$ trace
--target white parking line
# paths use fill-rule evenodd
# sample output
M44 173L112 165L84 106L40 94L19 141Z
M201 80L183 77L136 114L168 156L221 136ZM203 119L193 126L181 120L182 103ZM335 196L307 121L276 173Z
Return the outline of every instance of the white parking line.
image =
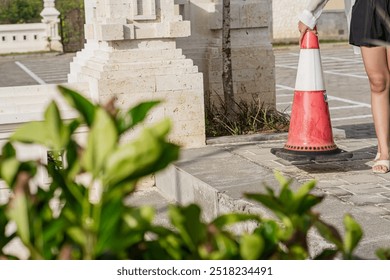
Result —
M346 120L359 119L368 118L372 118L372 115L362 115L358 116L352 116L348 117L336 118L331 118L331 121L339 121Z
M361 56L348 58L342 58L329 56L323 55L321 55L321 59L324 60L328 59L331 60L337 61L350 62L361 62ZM295 57L299 57L300 54L298 53L287 53L290 55Z
M287 65L275 64L275 67L277 67L291 69L297 70L297 66L291 66Z
M277 91L278 89L289 90L294 91L295 89L291 87L278 84L276 84Z
M371 105L366 103L356 101L348 99L333 96L327 95L328 101L332 100L335 101L339 101L344 103L351 104L351 105L342 106L334 107L329 107L329 110L351 109L356 108L371 108ZM362 115L358 116L353 116L347 117L333 118L330 120L334 121L349 120L355 119L372 118L372 115ZM294 88L278 84L276 84L276 88L279 89L294 91ZM294 95L292 94L277 94L276 97L291 97ZM277 103L277 105L288 105L293 103L291 102L280 102L282 103ZM284 113L290 114L291 112L292 111L287 111Z
M321 58L326 59L332 60L335 61L352 62L358 63L362 63L361 57L360 56L353 58L341 58L337 57L325 56L321 55Z
M358 75L352 74L342 73L331 71L326 70L325 72L324 70L324 73L329 74L337 75L341 76L345 76L350 77L363 79L367 79L369 78L365 75Z
M333 71L325 70L324 73L329 74L341 76L353 77L354 78L367 79L367 76L365 75L358 75L345 73L341 73ZM291 69L297 70L298 67L296 66L283 65L279 64L275 64L275 67L277 67Z
M361 107L371 108L371 105L366 103L355 101L348 99L338 97L327 95L328 100L332 100L339 101L356 105L358 105ZM276 84L276 87L279 88L287 90L294 91L295 89L291 87L278 84ZM277 97L281 96L282 95L277 95ZM290 95L286 95L284 96L288 96Z
M371 108L371 105L366 103L355 101L351 100L338 97L333 96L329 96L328 94L328 100L332 100L339 101L352 104L361 106L362 107Z
M277 97L293 97L293 94L277 94Z
M333 107L329 107L329 110L339 110L346 109L361 108L366 106L360 105L350 105L348 106L343 106Z
M18 61L15 61L15 64L18 66L24 71L32 78L37 82L42 85L47 83L44 81L39 77L23 64Z

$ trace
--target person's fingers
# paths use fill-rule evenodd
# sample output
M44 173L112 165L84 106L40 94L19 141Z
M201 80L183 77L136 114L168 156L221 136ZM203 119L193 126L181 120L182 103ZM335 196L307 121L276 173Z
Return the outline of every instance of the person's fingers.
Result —
M298 23L298 29L300 33L299 44L301 44L304 34L309 30L309 27L305 25L305 24L300 21Z
M300 20L298 23L298 29L300 33L299 43L301 44L304 36L307 31L312 32L317 36L318 36L318 32L316 28L312 29L310 28L302 22Z
M309 27L300 21L298 23L298 29L301 34L307 32L305 31L309 30Z

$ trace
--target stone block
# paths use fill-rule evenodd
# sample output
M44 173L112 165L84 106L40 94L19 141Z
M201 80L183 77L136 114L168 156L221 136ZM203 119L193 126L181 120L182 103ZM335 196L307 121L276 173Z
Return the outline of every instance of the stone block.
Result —
M266 1L258 1L254 2L252 1L241 6L239 11L240 15L240 19L239 26L247 28L264 27L268 27L269 25L270 15L271 11L269 3Z
M140 49L155 49L153 50L160 49L176 49L176 44L174 40L159 38L161 39L150 40L140 41L132 43L132 45L128 47L130 48L134 48L136 47Z
M103 41L125 40L124 33L124 28L123 24L102 24L97 26L97 39Z
M260 72L255 69L251 68L253 69L237 69L233 74L233 79L235 82L246 81L253 81L258 79L261 74Z
M171 119L173 120L173 124L174 124L172 131L173 134L179 134L180 132L181 137L190 137L194 135L201 135L204 133L203 122L204 115L202 112L201 114L194 112L193 115L198 118L202 118L203 119L183 120L184 121L179 120L172 115Z
M101 79L98 81L99 85L99 91L101 96L107 95L112 96L119 94L130 94L135 93L137 94L146 93L146 94L154 92L156 87L156 77L150 76L140 77L139 78L118 80L112 79L109 80Z
M261 65L263 65L267 68L274 69L274 62L275 58L272 50L264 47L258 46L260 47L241 47L232 49L233 69L257 68Z
M90 39L95 39L95 34L94 25L90 24L85 24L84 27L84 33L85 39L89 40Z
M184 135L177 135L171 134L173 135L169 136L169 140L183 148L196 148L204 146L206 143L205 135L203 132L202 134L194 135L182 136Z
M220 47L208 47L207 50L207 57L208 59L219 58L221 54Z
M146 39L157 38L158 36L157 30L156 27L152 26L150 27L146 27L138 28L140 27L135 27L135 38L138 39Z
M178 75L188 73L188 74L193 73L197 73L198 71L197 66L177 67L160 66L158 67L154 67L139 69L133 69L133 71L129 73L129 71L113 71L101 73L100 74L102 78L111 79L115 79L113 78L120 79L133 78L143 76L157 75L155 76L164 75Z
M134 25L132 24L126 24L123 26L124 34L124 39L135 39L135 34Z
M141 62L146 63L150 61L160 61L178 59L184 59L181 49L134 49L130 50L120 50L110 53L100 52L98 55L110 60L110 64L114 65L117 63L123 64L122 63L136 62L141 63Z
M209 71L209 82L212 83L222 83L222 72L219 68L219 70L213 71ZM213 66L209 67L211 68L215 68L217 67L213 65Z
M270 40L270 36L268 28L245 28L241 29L235 29L231 31L231 42L232 48L240 47L261 46L266 46L271 47Z
M172 75L170 75L156 76L156 90L159 91L175 90L190 89L194 90L197 89L202 91L203 89L203 77L201 73L193 73L195 74Z
M169 35L169 37L175 38L176 37L187 37L191 35L191 30L190 21L180 21L176 22L170 22Z
M194 198L193 179L191 176L188 176L179 169L172 165L163 171L156 173L156 185L168 200L172 200L184 205L193 202Z
M255 1L232 1L230 10L231 16L231 28L234 29L248 28L267 27L269 26L270 12L270 5L267 0L259 1L253 0ZM216 4L215 12L210 15L209 24L209 28L213 30L222 29L222 4Z

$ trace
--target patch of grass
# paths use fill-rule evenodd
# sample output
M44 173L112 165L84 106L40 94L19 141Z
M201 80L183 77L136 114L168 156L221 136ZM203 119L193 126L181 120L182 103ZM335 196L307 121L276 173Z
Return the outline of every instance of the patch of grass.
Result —
M235 107L231 116L228 116L226 107L223 101L220 100L221 107L214 104L206 108L206 136L210 137L236 135L246 135L258 133L264 133L287 132L289 127L289 123L290 119L288 114L280 112L275 109L265 105L263 102L254 100L251 102L241 101L235 103Z

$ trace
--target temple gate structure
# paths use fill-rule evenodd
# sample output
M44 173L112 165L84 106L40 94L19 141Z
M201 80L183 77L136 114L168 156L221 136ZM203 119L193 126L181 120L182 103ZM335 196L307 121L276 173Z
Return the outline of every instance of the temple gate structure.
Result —
M198 71L198 67L194 65L192 60L185 57L180 49L176 48L176 38L190 36L190 22L182 20L181 16L175 13L174 0L92 0L85 2L86 19L85 32L87 42L84 49L78 53L71 65L71 71L68 78L68 82L88 82L94 100L103 103L114 97L119 105L123 107L128 107L141 101L154 99L163 100L165 102L150 114L150 121L170 116L174 125L170 140L185 147L198 147L205 144L205 133L203 75Z

